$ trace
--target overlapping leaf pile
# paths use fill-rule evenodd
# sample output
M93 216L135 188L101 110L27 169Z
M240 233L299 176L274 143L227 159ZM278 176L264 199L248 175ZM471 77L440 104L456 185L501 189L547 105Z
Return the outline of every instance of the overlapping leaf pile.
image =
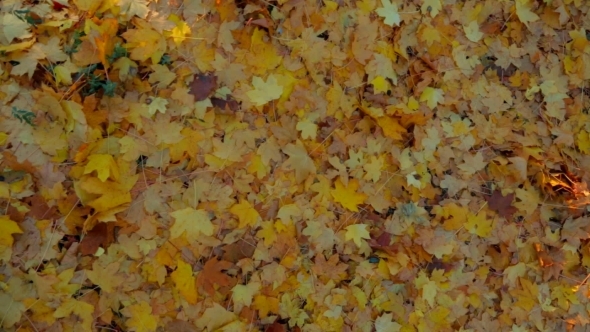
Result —
M587 277L590 266L590 219L587 212L590 159L590 55L588 3L580 0L528 1L373 0L355 1L278 0L226 1L73 0L35 1L5 0L0 3L0 168L0 324L5 331L257 331L453 331L561 331L571 328L583 330L590 321Z

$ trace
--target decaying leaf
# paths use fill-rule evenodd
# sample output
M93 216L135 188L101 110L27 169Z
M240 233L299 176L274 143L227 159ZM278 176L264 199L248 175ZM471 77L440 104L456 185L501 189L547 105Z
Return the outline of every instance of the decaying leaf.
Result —
M72 0L32 1L0 1L0 331L14 331L578 331L588 330L590 241L590 96L590 2L579 0L554 1L330 0L233 1Z

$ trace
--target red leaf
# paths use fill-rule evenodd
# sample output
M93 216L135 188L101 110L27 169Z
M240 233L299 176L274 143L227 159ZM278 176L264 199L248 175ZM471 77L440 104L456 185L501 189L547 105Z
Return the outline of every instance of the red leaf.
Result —
M59 11L65 8L67 8L69 7L56 1L52 1L53 7L54 10Z
M189 93L195 96L195 101L200 101L204 100L209 97L209 96L217 87L217 76L210 74L195 74L192 82L190 85L190 89Z
M104 249L112 242L113 238L113 232L114 224L110 223L99 223L85 235L80 244L79 248L82 255L94 255L101 245Z
M230 262L222 260L218 260L217 257L213 257L206 262L203 269L201 273L198 274L197 281L197 285L200 287L211 296L215 294L215 289L214 285L223 286L229 286L232 282L233 279L222 271L229 269L229 268L234 265Z
M489 208L498 213L499 215L508 219L512 217L512 215L518 210L511 205L514 198L514 194L510 194L506 196L502 196L501 192L499 190L495 190L492 195L487 197L488 204Z

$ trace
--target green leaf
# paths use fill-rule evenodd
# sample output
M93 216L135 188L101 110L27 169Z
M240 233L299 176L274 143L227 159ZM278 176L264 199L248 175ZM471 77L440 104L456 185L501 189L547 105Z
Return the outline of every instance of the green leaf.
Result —
M118 83L107 80L102 85L104 92L107 96L112 97L114 96L114 93Z
M33 121L32 123L33 119L37 116L32 112L27 110L19 109L13 106L12 109L12 115L22 123L22 122L26 122L28 124L32 126L34 126Z
M159 64L164 65L168 65L172 63L172 61L169 54L164 54L161 58Z
M108 58L109 63L112 63L119 58L127 56L127 49L123 47L119 44L119 43L115 45L113 52Z

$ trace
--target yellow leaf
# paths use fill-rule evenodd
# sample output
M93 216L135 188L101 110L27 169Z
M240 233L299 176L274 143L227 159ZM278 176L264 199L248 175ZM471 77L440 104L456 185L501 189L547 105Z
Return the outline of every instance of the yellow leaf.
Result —
M277 80L275 76L272 74L268 76L266 83L261 77L254 76L252 80L252 85L254 86L254 90L248 91L247 94L251 102L256 106L261 106L273 100L280 98L283 92L283 87L279 85Z
M431 280L430 280L424 284L422 288L422 298L431 306L429 307L434 307L435 302L434 301L437 294L437 292L438 288L435 282Z
M125 46L131 50L129 57L133 60L144 61L151 58L153 64L159 63L162 56L166 50L166 43L162 35L153 29L147 22L140 20L134 21L138 24L138 29L129 29L121 35L127 42Z
M376 5L376 0L361 0L356 2L356 6L361 12L365 14L369 14L375 9Z
M0 52L10 53L11 52L23 50L27 49L34 45L36 41L35 39L31 39L26 41L18 43L13 43L5 46L3 45L0 46Z
M533 12L531 10L530 0L516 0L516 13L520 21L528 27L528 23L533 22L539 20L539 16L537 15Z
M58 65L54 67L54 71L56 79L56 83L58 84L62 83L66 85L70 85L72 84L71 71L66 67L62 65Z
M335 182L335 188L330 191L333 198L336 203L340 203L343 207L349 210L354 212L358 212L358 208L357 205L364 203L368 195L358 192L359 183L357 179L352 179L345 188L343 184L339 178Z
M368 302L367 295L362 289L356 286L352 286L351 289L354 296L360 309L364 309L366 306Z
M355 244L359 247L360 247L362 243L361 240L364 239L366 240L371 238L369 233L367 229L368 225L364 224L353 224L355 225L350 225L345 228L346 229L345 238L347 241L352 239Z
M283 148L283 152L291 157L282 165L286 168L290 170L295 170L295 177L297 182L299 183L305 180L309 176L316 173L316 167L312 158L308 154L305 147L301 141L297 140L296 144L288 144Z
M94 13L101 5L103 1L104 0L73 0L73 1L76 6L78 10L90 12L90 14Z
M442 9L442 5L440 0L424 0L423 5L422 3L421 10L422 14L430 13L430 16L434 18Z
M113 68L119 70L119 78L121 81L125 81L129 77L130 69L133 68L137 68L137 63L133 61L127 57L122 57L118 59L113 63Z
M296 129L301 132L301 137L304 139L311 139L315 140L317 135L317 130L318 126L314 123L308 120L302 120L297 123Z
M264 296L265 295L256 295L254 300L253 309L258 310L261 318L267 317L269 313L278 313L279 309L279 302L277 298Z
M188 241L192 243L198 241L201 235L210 236L214 234L214 226L210 220L209 213L204 210L196 210L191 207L169 213L175 220L175 222L170 229L170 237L173 239L179 238L184 233Z
M399 332L402 326L396 322L393 321L393 314L391 313L383 313L382 315L378 317L375 321L375 331L378 332Z
M464 226L467 221L468 209L465 207L460 206L455 203L451 203L446 205L442 208L444 212L444 217L448 219L444 220L443 228L448 231L457 230Z
M576 143L581 152L587 155L590 154L590 135L587 131L583 130L581 130L578 134L577 132L576 139L577 137Z
M158 111L163 114L167 111L168 100L163 98L158 97L155 97L151 98L151 101L148 106L148 112L151 116L155 115Z
M251 282L247 285L243 285L239 284L233 287L232 290L233 296L233 300L236 304L240 304L246 306L251 306L254 295L260 291L261 286L260 282Z
M474 20L468 25L463 27L467 38L472 42L476 42L480 41L483 36L483 34L479 29L479 25L476 20Z
M191 34L191 30L187 23L183 21L178 21L176 26L172 31L170 35L177 46L178 46L185 40L187 36Z
M295 216L300 216L302 212L301 211L297 204L289 204L282 206L279 210L277 214L277 218L281 219L281 222L286 225L288 225L292 223L292 217Z
M119 180L119 171L118 166L114 159L112 155L108 154L95 154L88 157L89 162L84 169L84 174L89 174L96 170L99 179L104 182L110 177L115 180Z
M121 12L126 15L129 20L132 16L137 16L141 18L146 18L149 12L149 7L148 9L146 0L119 0L118 4L121 9Z
M424 40L429 47L433 45L433 43L442 41L441 40L441 38L440 31L434 27L430 25L426 25L423 29L420 30L420 36L422 40Z
M0 32L2 32L0 42L4 44L4 43L11 44L14 39L17 38L22 40L31 37L32 35L30 32L31 25L28 24L25 20L21 19L12 13L6 12L0 17Z
M136 332L155 332L158 326L158 317L153 314L151 304L142 300L141 302L125 307L121 312L126 316L130 318L125 322L126 326Z
M78 317L82 320L81 327L72 326L73 330L91 331L92 329L93 316L94 308L91 304L71 298L65 298L61 303L61 304L54 312L53 316L56 318L61 318L68 317L73 314Z
M393 27L393 25L399 26L401 20L396 3L393 3L389 0L381 0L382 6L381 8L377 8L376 11L379 16L385 18L384 21L385 24Z
M104 291L107 293L112 293L117 290L120 285L125 281L124 277L121 274L117 275L122 263L117 262L116 261L105 266L100 265L98 261L95 261L92 266L92 270L87 270L85 271L90 281L97 285Z
M439 102L443 100L443 91L440 89L438 89L430 87L426 87L423 91L420 97L420 101L422 102L426 101L427 105L431 110L435 108L439 103Z
M371 82L374 88L374 92L377 93L386 93L390 89L389 84L386 79L382 76L376 76Z
M493 228L493 219L488 219L485 211L480 211L477 215L470 213L467 218L467 222L465 223L465 227L470 233L475 234L481 237L486 237L490 235Z
M198 298L196 286L196 279L193 274L192 266L182 260L179 260L175 271L171 273L171 280L175 283L175 287L186 300L189 304L196 304Z
M407 131L404 127L400 125L399 121L395 118L387 116L384 116L377 119L377 124L382 128L384 135L391 138L395 140L403 140L403 134L407 133Z
M9 294L0 291L0 317L3 317L0 327L5 328L2 330L9 331L14 331L14 329L11 329L14 325L20 321L23 313L27 310L31 308L22 303L22 300L17 300Z
M277 234L274 227L273 223L268 221L264 221L266 222L263 222L262 227L256 234L257 237L264 239L264 245L268 247L269 246L275 242L277 238Z
M112 190L106 192L98 198L87 203L87 205L92 207L98 212L106 212L110 210L125 204L131 202L131 196L129 192L116 190ZM117 208L117 212L121 212L121 210Z
M243 228L249 226L254 226L258 223L261 218L257 210L246 200L241 200L239 204L235 204L230 208L230 212L235 215L238 216L239 222L238 228Z
M0 216L0 260L5 262L9 260L12 254L12 247L14 240L12 234L19 234L24 233L16 222L11 220L8 216Z

